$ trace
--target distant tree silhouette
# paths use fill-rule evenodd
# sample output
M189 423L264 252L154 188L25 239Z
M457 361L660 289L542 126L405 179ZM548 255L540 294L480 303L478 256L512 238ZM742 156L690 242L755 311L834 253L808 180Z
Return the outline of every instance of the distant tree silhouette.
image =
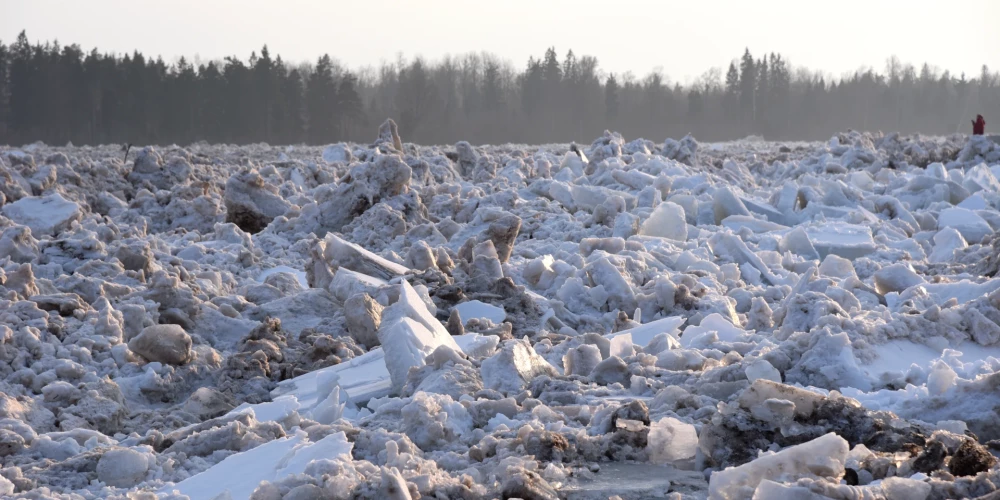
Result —
M702 140L734 139L757 133L769 139L821 140L847 128L939 134L969 131L968 122L976 113L1000 118L1000 76L984 64L973 77L942 71L929 64L909 65L892 56L881 71L866 67L837 79L790 65L781 54L771 53L755 58L748 47L740 58L685 85L674 83L659 69L642 76L603 73L596 58L569 50L561 61L552 46L519 68L489 53L468 54L429 61L418 57L349 71L326 54L312 63L292 67L264 46L245 60L235 56L216 61L195 62L182 56L171 64L136 51L118 55L52 42L32 43L22 31L11 44L0 43L0 144L24 144L40 140L52 144L134 143L249 142L324 144L339 141L370 142L377 121L394 116L405 140L419 143L587 142L610 127L629 138L644 137L658 141L691 133Z
M340 140L339 132L336 128L335 116L337 96L337 89L333 74L333 64L329 55L324 55L318 59L317 64L308 81L306 92L306 105L308 112L308 140L312 143L320 143L324 141Z
M605 85L605 114L606 118L609 122L614 123L618 115L620 106L619 86L613 72L607 79Z

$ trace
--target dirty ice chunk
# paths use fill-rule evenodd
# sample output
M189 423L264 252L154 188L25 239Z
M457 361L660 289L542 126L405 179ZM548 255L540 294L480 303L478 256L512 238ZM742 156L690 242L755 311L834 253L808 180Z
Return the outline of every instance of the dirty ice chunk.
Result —
M964 238L967 242L975 244L981 242L984 237L993 233L992 229L984 219L974 212L970 210L962 208L949 208L942 211L938 218L938 229L949 227L955 228Z
M453 309L457 310L464 323L473 318L483 319L487 319L496 324L502 323L506 317L506 313L503 308L482 302L478 300L474 300L455 305Z
M693 459L696 453L698 445L698 439L697 432L694 426L671 417L665 417L651 424L647 444L647 450L650 462L658 464L668 464Z
M784 449L776 453L762 456L746 464L712 473L709 484L709 498L724 500L742 498L744 488L755 489L762 480L770 480L791 482L800 478L839 478L843 473L849 447L847 441L834 433L829 433L811 441Z
M80 206L76 203L68 200L60 194L56 193L41 197L25 197L15 202L4 205L2 209L4 215L20 225L28 226L36 238L45 235L56 235L60 232L69 228L72 223L81 219L83 215Z
M687 238L687 223L685 217L685 212L683 208L675 203L669 201L660 204L655 208L650 216L643 223L639 231L639 235L660 237L678 241L685 241Z
M620 336L630 335L632 344L642 347L646 346L658 335L665 333L676 339L679 337L678 329L687 320L680 316L672 316L650 322L640 326L607 335L606 337L612 340Z

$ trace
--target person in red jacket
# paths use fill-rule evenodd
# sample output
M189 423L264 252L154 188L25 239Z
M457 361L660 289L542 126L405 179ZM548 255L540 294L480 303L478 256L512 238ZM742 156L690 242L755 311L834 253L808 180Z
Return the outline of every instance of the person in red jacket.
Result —
M973 123L973 135L984 135L984 131L986 123L982 115L977 115L977 119Z

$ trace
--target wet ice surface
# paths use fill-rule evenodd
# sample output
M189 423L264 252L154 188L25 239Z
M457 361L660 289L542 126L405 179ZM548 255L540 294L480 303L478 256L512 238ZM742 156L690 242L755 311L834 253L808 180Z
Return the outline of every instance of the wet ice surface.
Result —
M384 124L375 143L280 147L196 144L142 149L123 165L119 147L0 147L0 490L2 498L230 498L234 499L391 498L974 498L993 494L1000 477L992 451L1000 447L1000 277L1000 212L1000 145L992 138L841 134L824 143L737 142L700 145L691 137L659 143L607 133L589 145L420 146L402 142L393 123Z

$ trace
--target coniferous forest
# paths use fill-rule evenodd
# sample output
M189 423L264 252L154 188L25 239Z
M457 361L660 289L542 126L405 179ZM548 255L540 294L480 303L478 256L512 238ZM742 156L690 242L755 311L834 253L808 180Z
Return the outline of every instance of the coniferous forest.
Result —
M978 75L954 74L923 64L919 68L890 57L883 68L866 68L835 79L792 65L779 54L754 54L748 49L724 68L712 68L690 84L672 83L666 74L655 72L642 76L604 72L595 57L548 49L519 66L488 53L473 53L431 61L418 57L362 68L346 68L327 54L308 64L290 64L264 47L247 58L228 57L220 61L194 62L183 57L172 63L139 53L115 54L52 42L31 42L23 31L13 43L0 42L0 144L20 144L38 141L56 145L117 143L156 144L223 143L316 144L372 140L374 127L387 117L394 117L405 140L425 144L446 144L465 139L473 143L523 143L589 141L609 128L629 138L644 137L655 141L692 134L700 140L729 140L754 135L776 140L821 140L847 129L944 135L969 131L976 113L1000 124L1000 76L984 65Z

